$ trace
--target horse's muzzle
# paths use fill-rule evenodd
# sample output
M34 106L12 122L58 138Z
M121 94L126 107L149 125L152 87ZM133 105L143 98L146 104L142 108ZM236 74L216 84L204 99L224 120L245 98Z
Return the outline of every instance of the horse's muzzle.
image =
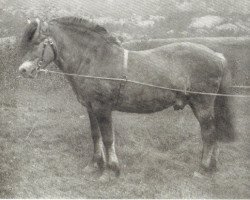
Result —
M19 71L21 75L25 78L33 78L35 77L37 73L37 68L35 64L34 66L34 62L30 61L26 61L19 67Z

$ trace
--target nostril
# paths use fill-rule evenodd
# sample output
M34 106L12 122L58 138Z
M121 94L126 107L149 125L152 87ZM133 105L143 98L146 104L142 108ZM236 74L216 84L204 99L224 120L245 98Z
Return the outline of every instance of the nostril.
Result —
M26 73L26 69L22 68L24 69L20 69L21 74L22 73Z

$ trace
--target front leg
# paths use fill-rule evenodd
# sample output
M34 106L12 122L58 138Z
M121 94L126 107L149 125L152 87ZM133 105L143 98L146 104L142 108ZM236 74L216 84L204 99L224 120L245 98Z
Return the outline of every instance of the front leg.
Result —
M118 160L115 149L115 138L112 125L112 112L110 107L108 106L102 106L98 105L95 110L95 114L99 125L105 149L107 165L107 168L112 170L115 172L116 176L119 176L120 174L120 168L118 162Z
M85 172L91 172L95 171L97 165L101 172L104 168L105 164L105 157L103 148L103 144L100 131L99 128L97 119L90 105L89 107L88 105L87 109L89 117L91 130L91 133L94 146L94 151L93 158L90 164L85 168Z

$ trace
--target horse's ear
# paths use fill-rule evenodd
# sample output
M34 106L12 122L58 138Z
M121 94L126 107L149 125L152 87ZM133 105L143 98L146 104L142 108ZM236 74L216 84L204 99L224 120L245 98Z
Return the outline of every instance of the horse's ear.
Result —
M44 21L41 26L41 30L43 34L46 34L48 30L49 25L48 24L48 23Z
M34 37L33 37L35 41L36 38L37 40L40 34L41 24L41 22L39 18L35 18L37 19L35 20L37 24L37 28L34 34Z

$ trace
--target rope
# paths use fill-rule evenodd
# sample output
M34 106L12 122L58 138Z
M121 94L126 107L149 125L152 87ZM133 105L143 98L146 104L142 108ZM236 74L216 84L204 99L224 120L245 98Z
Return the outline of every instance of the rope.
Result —
M203 95L214 96L233 97L246 98L250 98L250 95L240 95L228 94L210 93L193 91L187 90L185 88L185 90L170 88L161 86L157 86L152 84L144 83L138 81L130 80L126 78L114 78L102 77L85 75L73 74L60 72L48 70L46 69L40 69L39 71L47 73L63 75L78 77L82 77L87 79L104 80L118 82L116 81L131 83L144 86L160 89L165 90L173 91L178 92L182 92L186 93Z
M231 86L231 88L237 88L250 89L250 86Z

